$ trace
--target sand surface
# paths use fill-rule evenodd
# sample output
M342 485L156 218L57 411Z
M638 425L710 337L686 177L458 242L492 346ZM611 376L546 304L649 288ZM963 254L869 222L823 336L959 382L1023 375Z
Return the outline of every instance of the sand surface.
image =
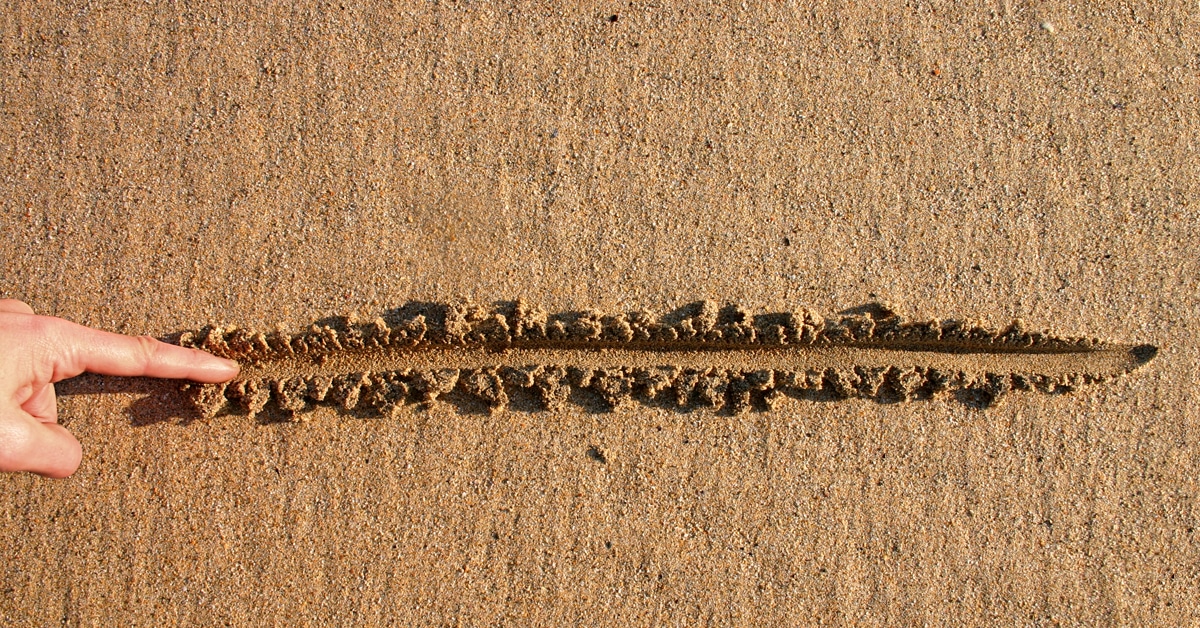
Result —
M705 298L766 313L809 307L832 314L879 301L911 319L966 317L999 329L1019 317L1032 329L1158 348L1158 357L1128 376L1061 395L1015 394L985 410L945 397L910 403L792 398L743 413L646 405L474 408L467 404L412 404L389 416L359 416L321 405L295 424L230 413L203 419L173 383L86 376L59 385L60 420L82 440L86 460L71 480L0 477L0 625L16 625L426 625L1187 624L1200 620L1200 412L1200 13L1193 4L995 2L968 6L901 3L868 10L833 4L526 4L504 9L470 3L268 4L226 10L204 6L22 3L0 14L0 274L0 292L48 313L109 330L169 337L208 325L296 329L342 314L367 321L403 303L524 299L552 311L668 311Z

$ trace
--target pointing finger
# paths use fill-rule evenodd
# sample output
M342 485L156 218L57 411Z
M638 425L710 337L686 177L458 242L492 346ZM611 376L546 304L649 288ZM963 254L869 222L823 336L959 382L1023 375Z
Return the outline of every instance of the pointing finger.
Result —
M237 375L240 367L236 362L217 357L202 351L164 343L148 336L129 336L96 330L59 319L53 319L55 328L54 332L61 340L57 344L59 355L53 381L69 378L84 372L122 376L143 376L163 378L188 379L208 383L228 381Z

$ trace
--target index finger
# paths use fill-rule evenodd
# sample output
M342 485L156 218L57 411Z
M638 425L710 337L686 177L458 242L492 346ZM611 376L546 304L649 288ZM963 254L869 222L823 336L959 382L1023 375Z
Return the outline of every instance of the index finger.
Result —
M184 379L207 383L227 382L237 375L240 368L237 362L217 357L200 350L182 347L165 343L148 336L130 336L97 330L59 319L53 319L57 321L55 334L59 340L51 346L58 354L52 381L56 382L86 372L110 375Z

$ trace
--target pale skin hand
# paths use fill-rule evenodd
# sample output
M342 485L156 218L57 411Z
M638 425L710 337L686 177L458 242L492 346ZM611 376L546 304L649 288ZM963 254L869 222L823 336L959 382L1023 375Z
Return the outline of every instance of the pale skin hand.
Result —
M110 375L187 379L209 383L228 381L238 374L238 364L198 350L166 344L146 336L134 337L91 329L59 318L35 315L32 309L21 301L0 299L0 472L27 471L55 478L68 477L79 467L82 453L80 444L70 432L58 424L54 383L87 372Z

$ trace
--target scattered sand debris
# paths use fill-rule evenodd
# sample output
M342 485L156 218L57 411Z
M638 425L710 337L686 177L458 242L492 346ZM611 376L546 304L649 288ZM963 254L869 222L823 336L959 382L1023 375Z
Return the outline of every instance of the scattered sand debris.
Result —
M986 408L1011 391L1067 392L1085 384L1102 382L1135 369L1155 356L1156 347L1107 343L1096 339L1059 337L1026 329L1020 320L999 331L969 320L905 321L886 307L864 314L826 318L811 310L753 315L736 306L701 301L659 317L643 311L609 315L595 310L549 314L520 300L486 307L469 303L408 305L366 322L334 317L293 335L280 330L264 334L233 327L211 327L181 336L180 343L242 362L242 376L227 385L186 385L192 400L203 418L229 411L257 415L273 404L283 417L298 420L319 404L390 416L409 403L431 403L458 390L494 409L504 408L519 390L550 411L562 407L577 391L611 409L631 400L683 408L704 407L739 413L755 407L768 409L784 397L819 399L867 398L883 402L899 402L950 394L969 404Z

